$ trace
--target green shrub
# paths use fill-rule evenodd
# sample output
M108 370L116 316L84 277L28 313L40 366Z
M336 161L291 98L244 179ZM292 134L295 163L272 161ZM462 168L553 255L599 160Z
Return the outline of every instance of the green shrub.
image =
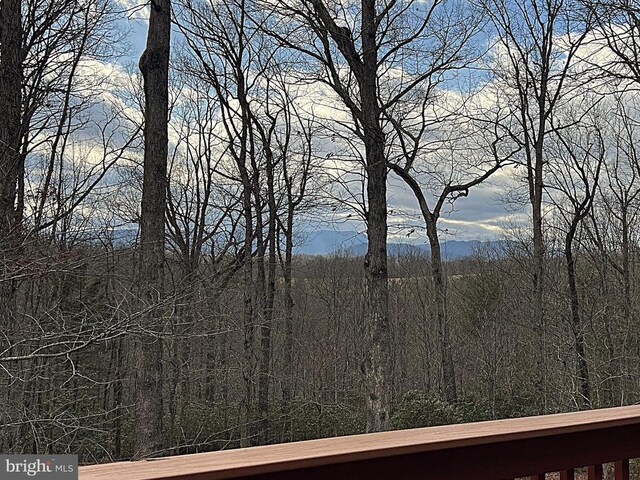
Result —
M453 405L450 405L434 395L418 391L409 391L404 396L392 413L391 418L392 428L397 429L406 429L456 423L460 422L458 413Z
M366 427L366 417L363 409L359 404L353 403L324 404L304 402L296 402L293 406L291 414L291 437L295 441L317 438L358 434L364 432Z

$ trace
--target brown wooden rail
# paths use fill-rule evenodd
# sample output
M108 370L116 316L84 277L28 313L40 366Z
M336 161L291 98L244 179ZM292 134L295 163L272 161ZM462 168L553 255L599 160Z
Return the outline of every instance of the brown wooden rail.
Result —
M534 480L543 480L545 472L561 472L561 480L573 480L575 467L588 467L589 480L602 480L603 463L616 462L615 480L629 480L629 459L640 457L640 405L572 413L473 423L332 438L199 454L177 456L145 461L116 463L80 467L80 480L141 480L182 479L186 480L243 479L263 480L272 479L295 480L374 479L409 480L501 480L527 476Z

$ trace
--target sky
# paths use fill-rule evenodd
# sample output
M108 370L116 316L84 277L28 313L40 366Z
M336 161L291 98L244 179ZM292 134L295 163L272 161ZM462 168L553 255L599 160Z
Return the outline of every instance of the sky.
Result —
M517 207L501 198L505 186L514 183L509 173L497 175L486 183L470 190L468 197L458 199L455 203L455 208L445 207L440 223L442 240L492 240L501 238L515 226L522 226L528 223L528 216L524 208ZM426 243L426 237L414 194L398 178L390 174L388 189L388 196L390 217L389 240L416 243ZM119 66L134 68L144 49L146 38L148 8L141 5L140 0L116 0L127 11L128 19L123 25L130 45L126 54L117 60ZM332 218L314 218L305 220L305 228L311 231L324 229L330 224L333 229L360 232L364 232L364 225L353 215L350 219L333 222ZM173 42L178 36L174 34Z

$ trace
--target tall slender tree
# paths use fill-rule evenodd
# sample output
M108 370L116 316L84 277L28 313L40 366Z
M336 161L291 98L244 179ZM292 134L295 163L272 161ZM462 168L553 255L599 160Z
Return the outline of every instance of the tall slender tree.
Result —
M554 191L551 195L557 205L557 210L564 221L564 253L568 284L570 309L570 325L573 336L578 375L579 403L583 408L590 408L592 404L592 389L586 352L585 329L582 312L583 306L580 298L576 265L580 228L583 222L591 213L597 193L600 176L605 157L603 128L594 121L592 125L586 125L567 129L557 136L551 148L559 162L554 162L549 188ZM556 190L561 195L554 195Z
M147 312L144 316L143 334L138 337L136 357L136 427L135 448L137 457L157 454L162 446L163 409L162 394L162 326L164 289L163 285L165 254L165 213L166 207L168 140L168 79L170 48L171 14L171 0L151 0L148 34L146 48L138 64L144 80L145 105L143 189L142 194L139 283L142 306Z
M591 16L582 14L579 3L573 0L530 0L519 2L505 2L501 0L480 0L495 30L499 47L495 49L493 69L498 83L502 84L502 90L510 92L512 113L517 126L508 130L516 143L522 147L523 164L529 203L531 207L533 255L532 275L533 297L532 307L533 317L533 328L538 338L538 380L542 385L542 402L546 405L546 344L547 340L546 307L544 300L544 287L546 247L543 227L545 179L549 168L546 147L549 138L564 126L553 122L555 112L575 95L577 82L582 78L576 71L577 53L591 29Z
M0 118L0 257L4 264L0 273L0 314L7 319L8 312L3 311L10 299L12 289L9 280L8 262L13 246L10 240L15 226L15 207L20 145L23 68L22 61L22 20L20 0L4 0L0 6L0 104L2 111Z
M395 15L390 13L396 3L367 0L347 5L321 0L307 0L302 2L273 2L273 14L295 20L285 26L285 31L270 26L270 31L283 45L300 51L319 64L322 72L316 79L329 85L347 108L354 122L353 133L362 145L362 157L366 180L366 205L364 215L367 231L368 244L364 262L367 288L366 317L366 356L363 367L367 390L367 430L372 431L385 430L388 420L388 381L390 357L387 250L387 181L386 134L384 130L383 109L379 79L382 74L382 64L395 54L383 48L386 33L392 29L391 20Z

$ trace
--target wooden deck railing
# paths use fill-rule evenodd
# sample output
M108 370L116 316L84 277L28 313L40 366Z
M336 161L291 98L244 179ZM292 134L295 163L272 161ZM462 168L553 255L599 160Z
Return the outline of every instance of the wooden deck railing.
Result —
M575 467L588 467L588 480L602 480L604 463L615 462L615 480L629 480L629 459L640 458L640 405L574 413L551 415L332 438L199 454L178 456L146 461L117 463L80 467L80 480L141 480L182 479L186 480L243 479L263 480L272 479L295 480L380 479L403 480L502 480L528 476L533 480L543 480L545 473L560 472L561 480L573 480Z

